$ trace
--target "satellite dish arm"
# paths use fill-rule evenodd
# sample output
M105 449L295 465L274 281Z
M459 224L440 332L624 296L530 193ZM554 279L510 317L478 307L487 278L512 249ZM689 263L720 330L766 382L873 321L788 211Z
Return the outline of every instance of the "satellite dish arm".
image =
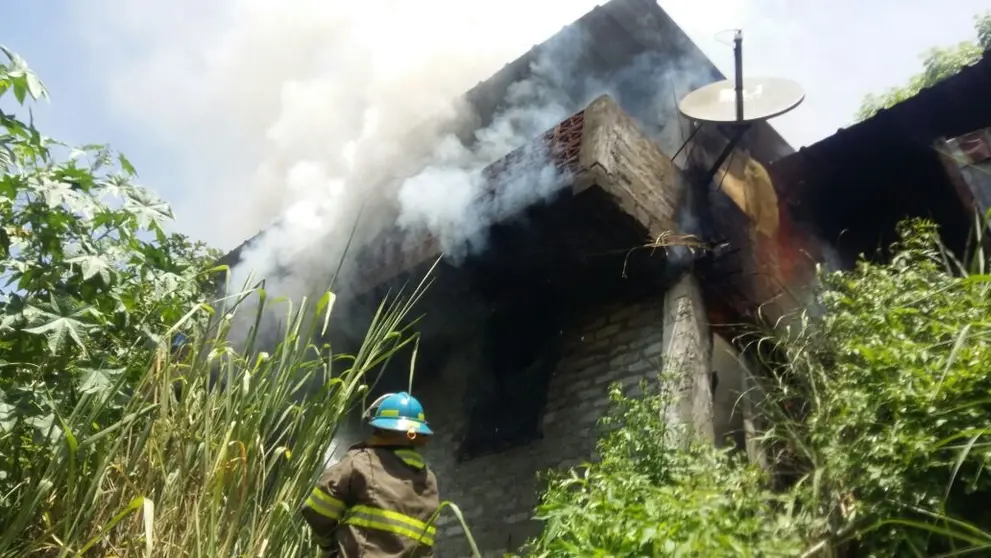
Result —
M704 177L701 183L707 186L714 180L717 173L720 168L726 161L735 148L737 147L745 134L751 128L749 122L741 125L733 127L733 133L728 142L714 163Z

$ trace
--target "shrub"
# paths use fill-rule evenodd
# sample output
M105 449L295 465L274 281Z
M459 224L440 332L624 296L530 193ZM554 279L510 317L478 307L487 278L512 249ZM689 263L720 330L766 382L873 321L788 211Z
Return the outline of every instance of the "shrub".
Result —
M764 472L733 455L703 444L682 445L682 428L664 423L662 416L670 397L662 392L639 399L625 398L615 386L610 394L614 407L608 426L617 426L598 444L599 461L565 473L551 473L536 516L546 522L542 536L522 551L529 556L794 556L802 547L803 516L790 517L775 512L786 502L768 489Z
M679 428L662 422L665 394L629 401L614 391L616 428L599 443L600 460L583 468L551 475L536 514L547 522L541 536L525 549L534 556L836 556L926 556L986 552L991 548L991 480L986 472L991 459L991 276L965 273L941 247L934 224L916 221L904 224L890 265L861 262L853 271L821 274L823 318L800 317L798 326L754 337L750 352L764 356L760 382L766 395L759 409L771 425L761 438L772 459L776 482L743 460L710 447L672 441Z
M162 230L171 210L150 192L130 183L136 175L128 160L101 146L70 150L11 115L0 113L0 277L8 283L0 292L0 556L291 556L313 548L298 509L323 466L339 421L366 389L365 378L411 340L407 316L425 285L380 307L357 354L339 355L317 340L325 335L334 299L328 292L314 305L288 306L282 340L268 353L260 353L254 338L267 301L263 288L247 289L229 299L259 301L242 355L227 341L235 316L245 308L214 299L210 264L217 252ZM17 56L5 50L10 63L0 66L0 95L12 91L18 102L45 96L43 85ZM173 334L182 329L186 345L172 350Z
M781 333L774 338L786 359L771 367L774 397L797 396L805 404L789 414L768 405L773 421L767 438L780 442L794 460L789 465L803 477L795 497L829 521L830 531L822 535L839 540L852 539L859 552L866 555L933 555L956 548L991 544L991 516L982 502L991 496L991 478L982 473L989 462L991 409L991 282L986 275L952 275L947 253L940 246L935 225L921 221L903 223L890 265L861 262L853 271L824 274L823 302L827 311L822 321L804 320L804 329Z
M0 282L0 432L0 495L12 489L36 451L48 451L44 441L59 428L59 416L66 416L84 395L104 392L124 377L124 387L134 387L144 375L144 367L164 332L197 304L205 303L209 264L218 253L183 236L165 233L161 224L172 216L169 207L151 192L132 183L137 174L127 159L102 145L73 149L47 137L15 115L0 112ZM42 84L18 55L4 49L9 63L0 64L0 97L12 93L18 104L48 96ZM108 410L95 419L114 422L123 406L117 401L108 401ZM191 329L205 321L198 316L186 324Z
M0 510L0 524L5 525L0 543L0 556L60 555L94 550L105 556L172 556L297 555L310 548L309 535L297 512L322 465L341 418L365 389L364 376L411 339L400 327L414 299L403 299L384 308L373 322L361 351L352 357L331 354L329 347L310 344L323 320L313 320L304 308L289 312L285 337L273 352L241 356L225 342L231 314L220 320L216 337L194 340L186 358L173 362L162 348L131 395L120 395L122 380L105 392L84 394L68 416L58 416L59 431L53 456L36 455L24 469L26 473ZM96 421L115 398L123 401L122 419L110 425ZM328 318L333 298L329 293L319 301L315 311ZM343 370L332 371L334 361L344 361ZM176 377L182 384L181 398L175 394Z

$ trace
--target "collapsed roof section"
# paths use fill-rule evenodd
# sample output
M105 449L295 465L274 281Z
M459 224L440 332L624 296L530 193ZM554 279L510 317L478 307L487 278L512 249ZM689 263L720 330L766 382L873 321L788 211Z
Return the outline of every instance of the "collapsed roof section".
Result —
M967 207L973 208L979 215L991 215L991 128L985 128L947 140L943 145L940 153L951 179L960 197Z

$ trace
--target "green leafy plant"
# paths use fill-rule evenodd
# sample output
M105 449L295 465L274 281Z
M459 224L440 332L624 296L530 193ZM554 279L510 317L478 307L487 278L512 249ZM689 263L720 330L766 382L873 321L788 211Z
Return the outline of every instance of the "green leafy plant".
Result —
M370 372L380 370L413 339L411 310L428 285L427 279L407 295L400 294L381 304L357 353L336 354L324 340L330 324L334 295L328 291L314 304L287 302L280 339L271 346L258 339L269 302L263 287L246 288L217 300L217 252L163 228L172 210L154 194L132 183L137 173L125 157L101 145L72 149L40 134L31 123L0 112L0 280L0 400L0 556L289 556L314 549L297 510L324 466L339 423L367 391ZM0 66L0 96L11 91L19 105L48 96L42 84L18 56L4 48L9 63ZM247 328L237 332L237 346L229 338L235 326ZM463 523L457 506L444 502Z
M530 556L880 556L982 555L991 549L991 514L986 504L991 495L991 377L991 279L980 264L984 256L959 263L942 248L935 225L921 220L903 223L892 261L885 265L863 261L850 271L821 274L823 318L804 315L789 329L755 333L746 350L762 361L760 413L769 425L759 440L771 462L770 476L738 457L708 446L681 442L680 429L664 423L661 410L669 404L669 390L636 401L612 392L616 408L606 425L612 428L599 445L600 460L575 470L551 474L536 515L545 521L544 533L524 550Z
M108 389L124 378L124 387L134 387L144 374L144 365L163 332L192 307L208 300L209 265L219 254L179 234L166 234L162 224L172 216L169 207L151 192L133 183L137 172L124 156L97 144L73 149L43 135L29 122L0 111L0 371L0 442L0 492L9 490L33 451L47 451L43 440L58 427L58 415L67 415L83 395ZM8 63L0 64L0 96L11 93L19 104L48 97L43 84L17 55L3 48ZM98 417L113 421L113 412ZM204 323L199 317L189 328ZM113 400L107 404L121 410Z
M323 466L341 418L350 411L367 388L366 377L414 338L408 331L408 314L426 284L409 295L384 304L373 320L361 349L354 355L333 354L329 345L310 342L321 337L330 319L334 296L328 292L310 309L288 305L284 338L271 353L240 354L226 341L235 309L220 313L211 336L191 338L182 358L173 360L167 346L157 348L135 390L123 398L121 418L109 425L97 420L120 394L125 378L119 377L109 389L84 393L69 414L57 416L56 449L49 460L36 455L0 509L0 556L96 554L118 556L294 556L313 548L297 511ZM193 308L173 328L182 327L198 313L213 313L212 307L201 305ZM237 297L259 296L258 321L264 311L265 292L255 289Z
M614 410L604 424L613 430L598 444L599 461L567 472L551 473L535 517L546 522L542 536L522 550L528 556L794 556L803 546L802 532L808 529L806 516L779 513L787 500L769 490L765 472L742 461L739 457L702 443L683 444L683 428L665 423L663 416L671 397L666 389L639 399L625 398L617 386L610 391Z
M337 354L325 343L335 296L328 291L314 304L288 302L277 343L262 343L259 338L269 301L262 285L217 299L217 252L162 228L172 212L156 195L132 183L137 173L125 157L101 145L72 149L40 134L31 123L0 112L0 278L6 284L0 288L0 556L290 556L314 549L297 510L325 464L338 425L368 389L369 374L380 370L414 338L410 312L428 285L427 279L406 296L402 293L382 303L357 353ZM48 97L42 84L18 56L4 48L9 63L0 65L0 96L11 91L19 104ZM471 541L461 513L453 503L444 502L461 523Z
M766 437L778 447L791 473L800 477L795 498L827 520L831 529L820 535L836 543L850 542L863 555L934 555L945 552L991 548L991 516L980 502L991 496L991 481L983 471L991 459L991 381L985 371L991 370L991 283L988 276L954 274L933 223L914 221L903 224L894 257L888 266L861 262L854 271L823 275L825 317L818 321L806 319L802 328L771 336L784 358L768 365L773 382L769 387L779 404L787 394L791 411L776 403L765 406L773 424Z

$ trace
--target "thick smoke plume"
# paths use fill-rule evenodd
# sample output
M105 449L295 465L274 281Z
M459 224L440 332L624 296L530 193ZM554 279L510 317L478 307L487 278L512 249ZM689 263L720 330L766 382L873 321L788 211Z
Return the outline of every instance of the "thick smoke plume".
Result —
M517 0L488 4L435 0L415 3L379 0L346 3L304 0L277 3L248 0L224 3L100 0L101 9L87 8L90 17L103 17L92 43L103 53L105 66L128 69L114 78L113 101L128 116L136 119L180 159L200 161L193 169L177 169L176 180L193 182L196 191L176 211L197 216L182 226L227 250L263 229L267 230L243 252L231 284L239 286L249 274L266 279L270 294L295 298L320 293L335 275L344 247L375 249L378 231L395 226L412 238L427 230L453 258L484 247L484 224L553 193L562 181L548 161L536 155L500 178L497 195L475 205L486 186L482 168L527 143L600 94L609 93L672 153L684 135L673 105L676 98L711 77L655 54L642 56L604 76L582 72L588 44L583 28L569 28L534 60L528 76L510 87L498 113L480 129L472 122L480 116L456 101L460 94L594 6L594 0L537 2Z
M365 150L349 146L345 164L328 180L328 164L316 161L297 163L288 171L289 188L300 184L307 197L290 205L284 216L241 252L241 262L235 269L232 285L240 286L250 274L266 280L268 289L279 296L316 296L336 279L338 288L347 289L366 267L390 264L382 253L376 258L376 245L384 231L417 241L428 235L435 238L448 256L456 260L467 253L484 248L486 226L550 195L563 184L562 177L542 149L528 149L493 182L481 173L487 165L531 141L569 115L573 105L565 79L577 71L578 57L584 52L585 36L580 28L574 28L549 45L531 65L529 76L511 85L502 106L488 125L474 131L466 142L457 133L475 116L469 108L452 102L439 113L424 116L423 122L394 136L377 132L374 111L360 141L375 142ZM370 253L374 257L357 260L350 255Z

